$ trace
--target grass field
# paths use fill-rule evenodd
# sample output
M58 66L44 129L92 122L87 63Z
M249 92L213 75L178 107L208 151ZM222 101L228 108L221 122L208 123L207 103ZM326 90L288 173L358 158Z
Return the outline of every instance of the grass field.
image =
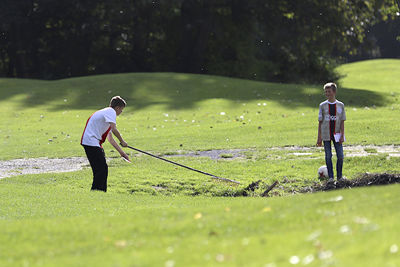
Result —
M59 186L49 183L30 183L27 178L14 178L19 182L12 184L2 184L0 190L2 205L0 217L0 266L215 266L219 265L238 266L290 266L289 260L300 261L298 265L319 266L399 266L400 256L396 249L399 244L398 220L399 216L398 185L336 192L303 195L281 198L221 198L132 196L125 194L87 193L86 189L72 190L66 186Z
M87 168L78 172L18 176L0 180L0 266L214 266L218 265L241 266L282 266L297 265L320 266L400 266L399 235L396 224L400 217L398 196L399 186L372 187L324 193L288 196L299 188L316 182L316 169L324 163L322 150L315 149L306 157L298 157L292 152L302 152L301 148L289 151L267 148L290 146L314 146L316 139L318 104L324 100L321 85L276 84L212 76L166 73L145 73L92 76L55 81L0 79L0 112L1 160L30 157L52 157L85 156L78 142L87 118L95 110L104 107L112 95L120 95L128 100L128 106L118 120L118 126L130 145L162 155L213 149L245 149L243 158L225 158L217 160L200 157L180 157L173 160L225 177L241 181L241 185L235 186L215 181L206 176L181 169L149 157L133 154L133 165L121 161L109 144L105 145L106 154L110 157L109 193L87 192L91 182L91 170ZM398 144L399 120L400 60L374 60L343 65L338 70L342 75L337 98L346 104L347 114L346 131L347 145ZM365 157L345 157L345 175L350 178L364 172L399 172L400 158L384 154ZM257 196L276 179L282 182L273 192L284 197L266 198L222 198L239 194L249 182L263 180L262 187L253 193Z
M260 148L291 145L312 146L316 141L318 106L324 99L322 85L313 86L307 85L277 84L212 76L166 73L140 73L138 74L117 74L85 77L54 81L46 81L7 79L0 79L1 118L0 126L2 139L2 148L1 159L45 156L52 157L60 157L84 155L82 148L75 145L79 142L86 119L97 109L107 106L110 98L114 95L120 95L128 100L128 106L118 120L118 124L124 136L129 143L145 150L164 152L180 150L201 150L221 148ZM349 75L342 79L337 98L346 104L348 120L346 127L348 144L399 144L397 133L400 129L398 122L399 116L399 77L400 65L398 60L379 60L371 67L369 62L345 65L339 69L341 73ZM386 78L379 84L381 76Z

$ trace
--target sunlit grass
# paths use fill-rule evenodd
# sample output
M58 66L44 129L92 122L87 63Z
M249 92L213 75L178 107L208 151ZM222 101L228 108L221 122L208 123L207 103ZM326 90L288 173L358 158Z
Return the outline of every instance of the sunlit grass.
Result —
M231 148L258 148L293 145L312 146L316 141L318 104L324 100L321 86L267 83L213 76L167 73L139 73L137 74L120 74L93 76L55 81L46 81L11 79L1 79L0 90L1 117L0 128L2 159L46 156L51 157L84 156L83 150L78 144L87 118L96 110L108 105L109 99L114 95L120 95L128 100L128 106L117 122L123 135L129 143L145 150L160 152L183 150L199 150ZM381 60L345 65L339 68L340 72L349 75L341 80L337 98L346 104L347 118L346 126L347 144L399 144L397 133L399 129L399 103L398 94L400 89L396 87L400 65L399 60ZM379 85L364 82L359 77L375 77ZM387 65L392 66L375 75L373 71L383 68ZM379 80L381 74L390 78ZM373 68L365 70L373 62Z
M397 266L400 262L398 249L400 245L397 223L400 217L398 196L399 186L372 187L324 193L298 195L299 189L317 182L316 171L325 162L322 149L269 150L265 148L288 146L314 146L316 139L318 103L324 101L321 86L278 84L210 76L167 73L143 73L94 76L52 81L0 79L0 158L85 156L79 142L86 118L94 111L107 105L110 96L121 95L127 99L128 107L118 120L118 125L126 140L133 146L166 156L213 149L227 149L218 160L202 157L170 157L175 161L219 176L241 181L240 185L234 186L144 155L132 153L132 165L120 160L109 145L105 145L106 155L111 158L107 193L90 192L91 172L89 168L76 172L17 176L0 180L0 266L290 266L294 264L312 266ZM344 65L338 71L349 75L340 81L338 99L345 103L347 109L346 144L399 144L398 82L400 67L399 60L380 60ZM364 172L398 172L400 158L377 152L372 148L366 148L369 157L345 157L344 175L351 179ZM261 179L260 187L246 198L238 197L248 184ZM258 197L275 180L282 182L271 192L272 198ZM238 158L228 149L243 148Z
M88 192L86 188L78 189L65 181L44 181L40 178L35 182L23 184L21 176L16 183L2 183L0 190L1 207L0 212L0 266L86 266L90 265L103 266L129 266L133 264L143 266L213 266L220 264L231 266L262 266L269 264L288 266L290 261L309 262L311 266L331 265L336 266L380 266L390 263L399 264L397 223L399 216L398 185L280 198L224 198L143 196L125 194Z

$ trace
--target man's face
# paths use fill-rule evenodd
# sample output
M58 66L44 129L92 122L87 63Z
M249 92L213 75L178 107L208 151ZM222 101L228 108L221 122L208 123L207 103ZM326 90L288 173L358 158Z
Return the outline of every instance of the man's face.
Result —
M330 99L331 98L335 97L335 92L329 87L327 88L325 88L325 94L326 98Z
M117 106L116 108L115 106L115 110L118 117L122 112L124 108L124 107Z

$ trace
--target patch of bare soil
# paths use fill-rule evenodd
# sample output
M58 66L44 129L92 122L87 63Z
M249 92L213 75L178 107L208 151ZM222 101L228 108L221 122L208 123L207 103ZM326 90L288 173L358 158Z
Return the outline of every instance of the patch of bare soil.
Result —
M382 146L367 145L363 146L359 145L354 146L350 145L345 145L344 147L345 157L366 157L372 155L380 155L385 154L389 157L400 157L400 145L380 145ZM226 159L245 158L244 152L252 151L254 149L213 149L215 150L199 151L181 151L173 152L169 154L161 155L167 157L207 157L214 160L222 159ZM312 156L314 152L319 152L323 151L323 148L311 147L289 146L284 147L276 147L266 148L266 151L283 151L288 152L288 154L306 158Z
M85 166L89 165L88 159L81 157L71 157L69 158L50 159L48 158L39 158L17 159L5 161L0 161L0 179L2 178L14 176L18 175L31 174L48 173L53 172L57 173L62 172L69 172L73 171L80 170Z

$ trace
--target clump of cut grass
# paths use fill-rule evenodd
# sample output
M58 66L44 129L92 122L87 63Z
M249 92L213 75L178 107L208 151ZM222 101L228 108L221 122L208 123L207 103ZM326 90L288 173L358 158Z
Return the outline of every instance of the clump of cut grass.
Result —
M378 153L377 149L373 148L364 148L364 151L368 153Z

